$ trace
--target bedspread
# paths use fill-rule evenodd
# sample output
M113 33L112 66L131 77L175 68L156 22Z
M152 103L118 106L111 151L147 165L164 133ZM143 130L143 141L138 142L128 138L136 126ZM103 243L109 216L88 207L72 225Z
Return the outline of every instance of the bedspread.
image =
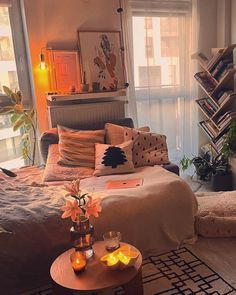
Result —
M194 239L194 219L197 209L196 198L187 184L177 176L160 167L143 167L136 169L136 173L124 175L118 175L98 177L92 177L81 180L82 189L93 192L94 197L102 197L102 211L99 218L93 218L93 222L97 239L101 239L104 232L111 229L121 231L123 240L133 244L145 254L164 251L176 248L182 243ZM57 255L70 247L69 229L71 224L70 220L61 220L60 208L64 202L63 197L65 192L60 184L56 183L49 185L41 182L42 169L28 167L17 171L17 178L10 178L0 173L0 285L2 289L10 282L12 286L17 286L18 282L23 283L26 277L28 286L30 282L36 283L44 278L42 274L48 275L50 263L54 260ZM137 188L106 190L106 181L115 179L139 178L143 178L143 186ZM17 294L8 292L2 294Z

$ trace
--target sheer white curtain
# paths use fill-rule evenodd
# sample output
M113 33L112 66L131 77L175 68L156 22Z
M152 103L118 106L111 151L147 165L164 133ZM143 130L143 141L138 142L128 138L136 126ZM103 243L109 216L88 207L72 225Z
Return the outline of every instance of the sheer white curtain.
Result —
M197 42L196 38L198 34L196 23L197 19L197 12L195 0L188 0L184 1L178 0L169 1L151 0L136 0L132 1L124 1L124 33L126 45L131 43L126 49L126 55L130 57L130 61L125 66L131 67L134 79L134 91L128 99L132 102L131 107L135 106L137 111L137 121L139 126L149 125L153 132L164 133L167 137L170 159L177 164L183 155L191 156L197 154L198 150L197 112L194 100L197 96L196 89L196 84L193 79L195 68L195 62L191 60L191 54L197 50Z

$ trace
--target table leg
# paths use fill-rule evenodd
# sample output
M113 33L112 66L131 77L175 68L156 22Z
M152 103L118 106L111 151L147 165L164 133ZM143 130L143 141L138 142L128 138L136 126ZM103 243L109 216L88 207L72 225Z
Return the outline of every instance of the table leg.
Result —
M123 287L125 291L125 295L142 295L144 294L143 289L142 272L142 270L140 270L134 278L130 281L124 285L123 286Z

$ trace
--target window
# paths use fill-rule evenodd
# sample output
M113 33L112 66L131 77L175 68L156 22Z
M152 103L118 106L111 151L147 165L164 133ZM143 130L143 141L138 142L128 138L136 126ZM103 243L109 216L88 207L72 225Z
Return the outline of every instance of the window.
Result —
M14 53L13 43L12 36L12 32L10 24L9 14L8 7L0 7L0 79L1 85L0 92L3 92L2 87L3 85L7 86L11 88L11 87L13 83L16 88L20 88L18 86L18 81L16 71L16 63ZM14 81L12 80L15 79Z
M8 104L10 99L5 96L2 87L7 86L15 91L19 89L23 92L24 102L25 105L31 105L31 95L28 70L24 37L22 34L22 22L20 6L20 0L15 0L9 1L9 6L5 5L8 0L4 0L5 4L2 6L0 0L0 107ZM24 165L24 161L21 157L21 136L20 131L13 132L9 115L0 115L0 166L6 168L18 167Z
M177 5L171 9L167 6L167 1L140 1L136 0L132 1L133 51L133 62L135 89L136 104L137 108L137 119L139 126L150 126L151 131L167 135L168 148L170 160L178 164L183 155L189 155L194 154L197 149L197 126L194 122L196 114L194 104L194 92L192 80L193 74L191 71L192 65L190 67L192 50L191 28L191 2L173 1L170 5Z
M133 19L133 29L134 55L134 61L135 83L135 87L143 87L147 80L149 80L149 86L153 87L156 86L163 88L172 86L175 87L180 83L180 56L179 47L182 31L179 26L180 20L176 17L146 17L134 16ZM142 72L141 68L148 66L153 68ZM144 42L140 41L142 37L146 41ZM147 19L149 24L148 29L147 29ZM152 23L152 27L150 29L150 23Z

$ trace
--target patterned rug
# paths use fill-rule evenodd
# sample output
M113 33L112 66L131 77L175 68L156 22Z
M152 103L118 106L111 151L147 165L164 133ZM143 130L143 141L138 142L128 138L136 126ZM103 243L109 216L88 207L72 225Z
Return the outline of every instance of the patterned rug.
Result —
M234 288L218 274L189 250L184 247L178 250L169 252L159 255L153 255L143 260L143 273L144 295L157 295L161 294L170 295L227 295L236 295L236 289ZM21 295L47 295L52 294L50 286L38 290L33 291ZM115 290L115 295L123 295L124 293L121 287Z

